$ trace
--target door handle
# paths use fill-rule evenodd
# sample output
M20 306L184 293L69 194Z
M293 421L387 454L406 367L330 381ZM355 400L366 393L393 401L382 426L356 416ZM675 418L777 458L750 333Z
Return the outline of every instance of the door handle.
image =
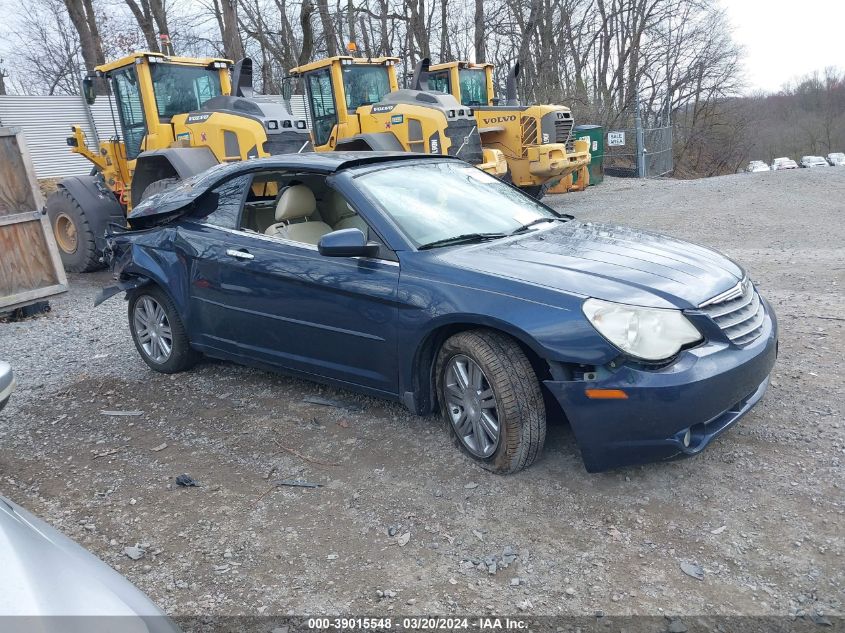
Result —
M231 249L227 249L225 253L229 256L244 260L254 260L254 255L244 250Z

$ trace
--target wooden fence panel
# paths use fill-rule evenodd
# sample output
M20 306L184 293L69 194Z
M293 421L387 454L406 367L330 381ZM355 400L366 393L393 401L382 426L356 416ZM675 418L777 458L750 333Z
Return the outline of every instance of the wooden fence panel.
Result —
M67 280L61 262L48 217L41 212L44 202L39 189L32 163L22 136L17 128L0 128L0 310L9 310L67 291Z

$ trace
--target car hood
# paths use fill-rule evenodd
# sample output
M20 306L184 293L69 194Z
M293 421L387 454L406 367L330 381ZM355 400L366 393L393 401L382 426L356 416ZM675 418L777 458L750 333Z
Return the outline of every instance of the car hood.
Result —
M120 617L120 630L133 631L179 632L178 630L156 605L131 583L100 560L47 524L7 499L0 497L0 560L4 565L0 577L0 616L40 616L42 625L55 625L59 630L76 629L78 625L90 630L92 622L106 624L110 619L101 616ZM82 618L49 618L45 616L90 616Z
M644 306L690 308L698 305L736 285L745 276L742 268L716 251L669 237L640 230L600 224L573 221L515 238L499 240L469 247L450 249L439 255L451 265L579 295Z

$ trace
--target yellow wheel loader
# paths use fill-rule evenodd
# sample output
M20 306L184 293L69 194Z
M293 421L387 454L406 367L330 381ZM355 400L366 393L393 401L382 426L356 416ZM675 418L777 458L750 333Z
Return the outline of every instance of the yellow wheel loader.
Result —
M90 176L67 178L61 181L46 205L64 266L69 272L86 272L99 267L106 226L111 222L125 224L125 214L143 198L163 190L182 179L199 173L216 164L302 150L311 146L306 121L292 117L283 102L256 98L252 93L252 63L248 58L236 64L230 78L231 61L223 59L185 58L146 52L140 52L98 67L83 82L85 97L91 104L95 98L95 82L108 82L114 99L112 112L115 125L115 135L99 144L97 151L89 150L81 126L72 126L73 134L67 140L71 150L90 160L94 167Z
M318 152L338 150L351 151L405 151L456 156L495 176L503 176L508 169L502 153L494 148L483 148L472 108L463 106L452 95L398 88L395 65L400 60L391 57L367 58L336 56L293 68L283 86L283 96L290 101L294 91L293 79L298 81L297 90L302 90L311 116L311 129L314 148Z
M515 64L508 77L507 96L503 104L494 96L493 65L456 61L424 67L415 77L413 86L419 89L451 94L464 106L473 109L483 147L501 150L507 161L511 183L539 199L551 184L587 166L590 160L589 142L570 139L574 123L570 109L560 105L520 105L516 96L516 81L519 74L519 63Z

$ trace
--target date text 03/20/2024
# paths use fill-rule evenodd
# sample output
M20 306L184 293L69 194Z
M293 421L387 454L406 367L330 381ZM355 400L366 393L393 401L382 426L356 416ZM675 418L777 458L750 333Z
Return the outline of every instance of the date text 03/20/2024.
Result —
M400 619L384 618L367 618L309 618L308 623L308 628L316 631L386 631L390 630L443 631L475 630L480 631L516 630L527 630L528 624L526 620L503 617L453 618L421 617L408 617Z

